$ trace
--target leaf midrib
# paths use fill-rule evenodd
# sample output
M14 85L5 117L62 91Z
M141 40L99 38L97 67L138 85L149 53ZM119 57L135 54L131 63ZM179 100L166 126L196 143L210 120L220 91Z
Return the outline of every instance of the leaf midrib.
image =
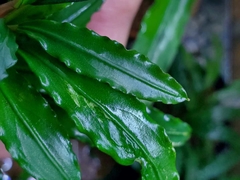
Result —
M153 88L153 89L157 89L162 92L166 94L171 97L171 96L174 97L178 98L182 96L180 96L170 93L163 88L158 88L158 86L154 84L154 85L148 82L149 81L144 81L144 79L138 77L135 72L129 70L124 68L125 71L124 71L116 66L108 61L106 62L103 58L99 58L102 56L100 56L93 51L86 50L85 48L78 44L72 41L71 42L67 41L69 45L75 48L76 47L77 47L84 53L88 53L85 51L91 52L90 54L97 59L98 59L105 64L107 64L112 67L116 68L116 69L124 74L125 73L134 79L136 79L144 84L146 84ZM50 39L53 37L57 39L61 39L62 36L58 35L57 33L53 33L49 32L47 33L41 29L36 28L32 26L23 26L19 29L21 29L26 32L28 32L27 34L39 40L43 48L47 51L48 51L48 48L44 46L42 41L44 41L41 37L35 36L35 34L30 30L35 30L35 32L39 33L46 36L50 36L49 40ZM162 99L159 101L168 102L165 97L163 101ZM110 83L112 84L110 85L115 85L111 82L107 82ZM118 86L123 87L123 86L118 84ZM184 99L184 97L181 98ZM72 27L75 28L77 27ZM81 30L80 28L79 30ZM63 59L62 61L64 61ZM163 98L162 96L161 98Z
M152 160L151 156L149 156L148 149L147 151L144 145L142 145L141 141L138 140L138 138L134 138L131 134L128 133L130 132L125 130L126 128L127 130L126 126L121 125L117 120L116 115L112 114L108 109L109 108L105 107L98 102L93 99L73 82L72 79L67 76L63 77L62 74L58 74L55 66L48 62L40 60L44 64L56 74L56 77L61 77L62 81L67 79L66 83L67 82L70 84L80 92L83 97L88 99L96 104L106 113L112 118L110 119L114 119L115 124L116 124L124 130L128 135L132 140L133 142L137 142L138 146L142 149L143 153L145 153L146 157L148 157L149 161L146 162L150 162L150 163L153 168L155 172L155 175L158 175L158 171L156 166L155 166L153 161ZM133 115L138 119L140 118L136 117L137 116L131 113ZM152 130L151 128L152 132L155 132ZM146 160L145 157L144 159ZM130 113L129 111L128 113Z
M67 178L69 178L64 175L67 174L68 174L58 161L57 162L53 156L54 156L48 148L40 136L39 136L34 127L32 127L22 119L26 119L21 114L15 107L16 106L12 105L17 103L14 103L10 100L7 97L4 91L0 85L0 89L5 98L5 99L8 103L15 115L17 115L18 119L20 119L22 123L23 123L30 133L34 138L40 146L40 147L43 151L46 156L50 159L52 163L60 173L63 177ZM61 173L64 172L65 172L65 174ZM43 145L40 145L41 144Z

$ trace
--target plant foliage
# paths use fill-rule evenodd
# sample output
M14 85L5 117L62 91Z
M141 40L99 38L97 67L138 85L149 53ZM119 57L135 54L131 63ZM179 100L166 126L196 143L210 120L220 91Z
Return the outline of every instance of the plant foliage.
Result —
M80 179L80 173L79 166L70 144L71 129L65 128L64 124L72 124L79 132L88 136L95 147L111 156L119 163L123 165L129 165L136 161L140 163L142 167L141 171L142 179L166 180L179 178L175 165L175 151L172 145L181 145L188 139L191 131L189 126L180 120L156 110L152 113L140 99L151 101L158 101L169 104L174 104L188 100L187 94L180 84L169 75L165 73L156 65L149 61L147 57L132 50L127 50L120 44L106 37L102 37L84 27L93 12L97 10L102 3L96 1L69 3L74 1L66 0L62 1L50 0L41 1L33 0L18 0L15 5L15 9L4 18L0 20L0 130L0 138L5 144L12 156L29 174L38 179ZM58 115L67 112L64 120ZM78 11L79 7L89 9L82 11ZM54 106L59 106L58 111Z
M166 0L168 1L160 0L155 0L153 6L149 9L144 17L142 24L142 27L139 33L134 45L134 49L135 49L144 54L153 62L157 64L165 71L166 71L170 68L176 54L178 50L178 46L180 45L182 36L184 32L185 26L189 18L193 3L196 1L194 0L178 0L180 1L173 0Z

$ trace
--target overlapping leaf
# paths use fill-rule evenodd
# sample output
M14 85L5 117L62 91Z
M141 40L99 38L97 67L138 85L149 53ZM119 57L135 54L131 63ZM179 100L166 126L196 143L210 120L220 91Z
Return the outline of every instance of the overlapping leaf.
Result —
M18 46L15 41L15 37L10 31L4 23L4 19L0 19L0 82L3 78L7 77L6 69L7 69L14 65L17 61L15 54L17 50Z
M191 133L191 129L189 125L186 123L181 121L180 119L167 114L165 114L157 109L153 108L148 108L148 112L149 114L152 118L154 120L166 130L166 132L173 144L173 146L180 146L184 144L190 137Z
M113 89L107 84L96 81L85 76L79 75L75 72L67 68L64 64L60 64L57 60L51 57L36 45L31 45L27 48L23 46L20 54L27 62L32 70L40 79L42 85L54 99L58 105L67 111L69 115L75 122L79 130L91 138L91 139L100 150L112 156L119 163L125 165L131 165L136 159L142 166L142 179L146 180L151 179L159 180L178 179L178 175L175 168L175 153L173 148L163 129L152 120L147 114L145 105L141 103L132 96L124 94L118 91Z
M71 2L75 2L88 1L86 0L35 0L34 4L40 5L47 4L55 4L62 3Z
M37 6L31 5L26 5L19 8L15 10L10 13L4 18L6 24L11 25L19 24L21 23L30 21L38 19L43 19L48 17L54 13L69 6L71 4L69 3L61 3L63 4L45 5L41 5Z
M39 5L52 4L64 3L69 2L75 2L86 1L84 0L17 0L14 6L16 8L18 8L24 5L31 4Z
M173 59L177 52L184 30L187 21L190 15L190 11L194 0L166 0L168 1L160 0L156 0L153 5L150 9L146 14L142 23L142 27L139 33L133 48L149 57L151 61L159 65L165 72L169 68L173 61Z
M103 0L89 0L82 2L74 3L70 6L52 15L49 19L54 20L60 22L68 22L74 24L79 27L85 27L86 25L90 20L92 14L99 9L103 2Z
M61 130L54 114L46 101L40 96L42 95L36 93L20 74L19 74L11 70L10 76L1 81L0 86L0 125L1 129L0 138L4 143L14 159L16 159L22 168L26 169L31 175L40 180L49 180L56 179L63 180L67 179L80 180L80 175L78 165L75 157L71 149L70 143L65 134Z
M214 158L209 164L202 169L198 171L199 175L199 180L212 179L219 177L223 174L227 172L239 163L240 159L240 156L238 151L232 150L225 150Z
M120 44L105 37L98 36L97 34L84 28L78 28L66 23L62 24L56 22L46 21L40 21L40 20L22 24L24 25L19 26L19 30L38 40L46 51L54 57L58 58L68 66L77 72L110 84L114 88L116 88L126 93L130 93L142 99L157 101L161 101L164 103L176 103L181 102L187 99L186 91L169 75L161 71L161 70L157 65L153 64L144 56L134 51L128 51ZM66 40L65 36L69 37Z

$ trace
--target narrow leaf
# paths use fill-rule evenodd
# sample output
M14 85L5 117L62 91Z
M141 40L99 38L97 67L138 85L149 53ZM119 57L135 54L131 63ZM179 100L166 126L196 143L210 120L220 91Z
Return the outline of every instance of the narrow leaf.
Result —
M160 68L154 64L153 64L144 56L134 51L128 51L120 44L106 37L102 37L84 28L78 28L66 23L62 24L56 22L46 21L34 21L19 26L19 30L24 32L33 38L38 40L46 51L53 56L59 59L72 69L74 69L77 73L86 75L88 76L110 84L113 88L117 88L125 93L130 93L141 99L146 99L152 101L161 101L164 103L176 103L181 102L187 99L186 91L169 75L162 72Z
M142 166L142 180L152 179L157 180L178 179L178 175L175 166L175 152L163 129L155 123L148 115L146 111L146 106L138 101L133 96L127 95L113 89L108 85L78 74L68 68L40 50L41 48L35 45L30 48L19 51L20 55L26 60L32 70L40 79L42 85L53 98L57 104L67 111L69 115L75 122L80 132L86 134L100 150L110 155L119 163L125 165L131 165L136 159Z
M21 7L22 6L27 4L31 4L37 0L16 0L15 3L14 7L17 8Z
M180 1L172 0L165 1L161 0L156 0L152 6L148 11L145 16L142 23L142 27L139 33L133 48L144 54L149 57L151 61L157 64L165 71L167 71L172 63L175 55L176 55L182 36L184 32L184 28L188 19L190 15L190 11L194 0L178 0Z
M39 5L52 4L64 3L71 2L75 2L86 1L84 0L16 0L16 2L14 6L16 8L18 8L24 5L31 4Z
M67 179L80 180L80 175L76 159L71 149L70 143L65 134L61 130L57 120L48 104L41 96L31 89L31 85L27 83L21 75L11 71L11 74L0 83L0 126L1 128L0 139L5 143L6 147L11 154L13 158L17 160L21 167L28 171L29 174L40 180L49 180L56 179L63 180Z
M38 19L43 19L48 17L54 13L69 6L71 4L67 3L61 3L63 4L45 5L41 5L37 6L31 5L26 5L19 8L13 11L7 15L4 19L5 19L5 23L9 25L19 24L21 23L30 21Z
M214 93L209 101L217 101L223 105L227 107L233 108L238 110L240 106L240 91L239 93L240 85L240 80L235 80L227 87Z
M34 4L40 5L47 4L55 4L62 3L71 2L75 2L88 1L86 0L35 0Z
M236 152L232 150L226 150L215 157L215 159L205 167L198 172L198 176L200 180L211 179L217 178L218 177L230 170L232 168L239 162L240 158L239 152Z
M173 144L173 146L180 146L184 144L190 137L191 133L191 129L189 125L186 123L181 121L180 119L167 114L165 114L157 109L153 108L149 108L148 111L149 114L153 120L154 120L166 130L166 132Z
M68 22L73 24L79 27L86 27L86 24L89 22L92 15L95 12L99 9L103 2L103 0L89 0L82 2L74 3L70 6L67 8L63 9L59 12L56 13L52 15L49 19L60 22Z
M215 35L212 39L212 51L213 51L212 55L213 56L208 59L207 58L206 69L205 67L206 71L205 84L204 82L205 89L210 88L208 87L213 87L221 73L221 63L223 58L223 54L224 50L223 51L222 43L220 39L220 37L215 37Z
M11 31L10 33L10 31L5 24L3 19L0 19L0 81L6 77L7 77L7 74L6 69L10 68L12 66L17 62L17 58L16 58L15 54L16 50L17 52L18 46L15 41L15 37Z

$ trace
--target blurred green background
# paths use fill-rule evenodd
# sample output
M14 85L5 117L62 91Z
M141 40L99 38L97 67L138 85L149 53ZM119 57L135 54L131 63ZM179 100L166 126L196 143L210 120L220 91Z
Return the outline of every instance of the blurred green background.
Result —
M128 48L135 49L149 57L153 62L157 64L165 71L174 77L186 90L191 100L177 105L165 105L156 102L153 106L168 114L178 117L191 126L192 130L191 138L183 145L176 145L177 159L177 167L182 180L240 180L240 60L240 0L144 0L133 24L129 39ZM102 174L108 174L104 179L106 180L115 179L135 180L140 178L139 171L140 167L137 163L129 167L124 167L114 163L111 158L86 145L73 143L82 158L81 167L84 174L94 173L99 175L88 177L87 175L81 179L88 180L103 179ZM13 173L13 179L27 179L28 175L23 173L20 177L15 177ZM19 173L19 168L12 168L8 174L13 172ZM3 159L1 165L7 164Z

